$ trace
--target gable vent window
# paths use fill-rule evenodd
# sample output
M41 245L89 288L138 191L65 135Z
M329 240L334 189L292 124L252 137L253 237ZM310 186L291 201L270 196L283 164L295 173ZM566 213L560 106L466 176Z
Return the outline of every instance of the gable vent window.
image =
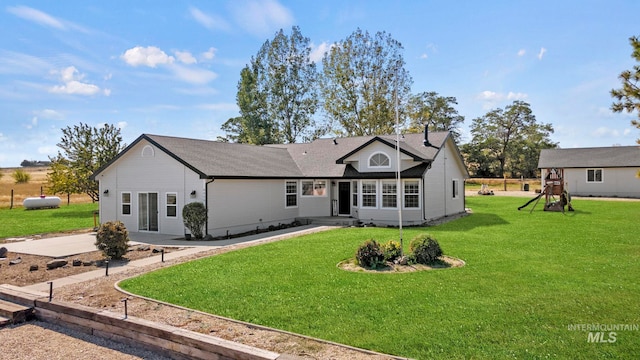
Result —
M602 169L587 169L587 182L590 183L598 183L603 182L603 178Z
M141 152L142 157L154 157L154 150L152 146L148 145L146 145L142 150L142 154Z
M374 153L369 159L369 167L372 168L389 168L390 166L390 162L389 158L386 154L382 153Z

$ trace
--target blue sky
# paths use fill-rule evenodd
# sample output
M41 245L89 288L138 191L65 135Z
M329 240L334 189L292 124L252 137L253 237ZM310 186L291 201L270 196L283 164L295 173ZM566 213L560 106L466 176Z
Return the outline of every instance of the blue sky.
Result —
M618 74L634 65L628 38L640 34L637 22L640 6L639 1L390 1L286 1L282 0L188 1L63 1L3 2L0 8L0 113L0 167L16 167L23 160L44 160L56 154L62 128L83 122L95 127L105 123L120 125L126 144L144 133L211 139L223 134L219 125L239 113L234 99L240 71L265 41L282 28L288 33L294 24L312 41L316 60L333 43L346 38L358 27L369 32L386 31L403 44L406 67L413 79L412 93L431 91L458 98L458 112L466 118L463 134L468 142L468 126L474 118L519 99L529 103L538 121L554 125L555 133L551 138L565 148L620 145L633 145L640 134L629 122L635 115L611 113L609 91L620 86Z

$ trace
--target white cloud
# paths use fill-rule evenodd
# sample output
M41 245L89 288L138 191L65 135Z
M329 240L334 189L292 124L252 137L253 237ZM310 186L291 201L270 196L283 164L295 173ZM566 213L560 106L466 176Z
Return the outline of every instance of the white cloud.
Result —
M592 132L592 135L596 137L618 137L620 136L620 132L618 130L609 128L607 127L599 127Z
M218 75L214 72L204 69L196 69L178 65L174 65L171 69L179 80L194 84L205 84L217 78Z
M8 7L7 10L10 13L19 17L39 24L44 26L51 27L62 30L64 30L65 26L63 22L39 10L25 6L17 6L13 7Z
M509 92L507 95L507 100L522 100L527 98L528 96L527 94L523 93L519 93Z
M235 2L234 16L237 23L250 33L258 36L271 35L270 32L276 29L287 27L293 24L294 18L290 10L275 0L258 1L254 0L250 0L245 2Z
M63 84L49 88L49 92L59 94L93 95L97 94L101 91L99 87L93 84L79 81L84 78L84 74L81 74L73 65L58 71L52 71L53 74L59 75ZM110 90L106 88L103 92L106 96L110 96Z
M152 46L145 47L137 46L127 50L121 57L126 63L134 67L141 66L146 66L154 68L158 65L162 65L171 64L175 61L174 57L168 55L158 47Z
M420 57L420 59L426 59L428 58L428 54L427 53L423 53Z
M55 110L49 109L43 109L45 110L34 111L35 116L39 117L40 118L50 120L60 120L64 118L63 114Z
M517 54L517 56L521 57L525 55L526 53L525 49L520 49Z
M524 93L518 93L514 92L502 93L486 90L477 95L477 99L484 102L483 107L485 109L490 109L496 107L499 103L507 101L523 100L529 97Z
M543 47L541 47L540 51L537 56L539 60L543 60L542 59L544 55L547 51L547 49Z
M189 52L185 51L184 52L180 51L174 51L177 60L185 64L192 64L197 63L197 61L195 57Z
M218 111L237 111L238 107L236 103L211 103L209 104L202 104L198 106L198 108L207 110Z
M206 60L213 60L217 51L217 49L213 47L211 47L205 52L201 54L202 58Z
M324 54L330 51L335 45L335 43L327 44L329 43L324 42L317 46L317 48L314 44L310 44L312 49L310 55L310 60L313 62L317 63L321 61L324 56Z
M228 31L230 30L230 26L227 21L220 17L214 14L207 14L199 9L194 7L190 7L189 11L194 20L204 27L211 30L219 30Z
M500 96L498 93L491 91L486 90L486 91L481 92L478 96L479 99L483 100L487 100L491 101L498 100L498 99Z

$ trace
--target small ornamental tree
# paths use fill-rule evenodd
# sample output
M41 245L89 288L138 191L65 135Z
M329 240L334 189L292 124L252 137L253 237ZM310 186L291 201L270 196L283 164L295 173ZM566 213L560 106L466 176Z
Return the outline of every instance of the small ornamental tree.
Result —
M358 247L355 255L358 265L359 265L365 268L374 269L384 266L385 262L385 258L384 253L379 244L376 240L371 239L366 241Z
M207 214L206 209L203 203L199 202L193 202L185 205L182 212L183 221L185 226L191 233L196 239L203 239L203 230L205 226L207 218Z
M95 245L99 250L103 252L104 256L110 259L121 259L126 253L128 249L129 235L128 231L125 226L121 221L111 221L101 224L97 232Z

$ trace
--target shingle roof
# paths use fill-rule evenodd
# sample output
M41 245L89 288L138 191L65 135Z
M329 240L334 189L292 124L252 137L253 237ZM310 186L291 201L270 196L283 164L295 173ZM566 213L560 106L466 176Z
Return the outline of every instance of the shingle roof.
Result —
M396 135L351 137L332 139L318 139L310 143L294 144L282 144L261 146L147 134L143 134L110 162L95 172L91 177L94 178L118 159L131 148L144 139L150 142L175 159L199 174L201 178L334 178L342 177L351 178L366 178L372 174L363 175L359 173L350 165L337 162L344 156L360 149L370 143L377 141L395 149ZM440 149L422 146L423 134L405 134L400 143L400 151L423 163L403 172L402 177L417 177L421 176ZM448 132L429 132L429 141L438 148L443 145L449 134ZM393 172L375 172L375 176L379 178L392 177Z
M604 147L582 148L558 149L543 149L540 154L538 168L592 168L597 167L601 168L612 167L640 167L640 146L620 146L618 147Z

